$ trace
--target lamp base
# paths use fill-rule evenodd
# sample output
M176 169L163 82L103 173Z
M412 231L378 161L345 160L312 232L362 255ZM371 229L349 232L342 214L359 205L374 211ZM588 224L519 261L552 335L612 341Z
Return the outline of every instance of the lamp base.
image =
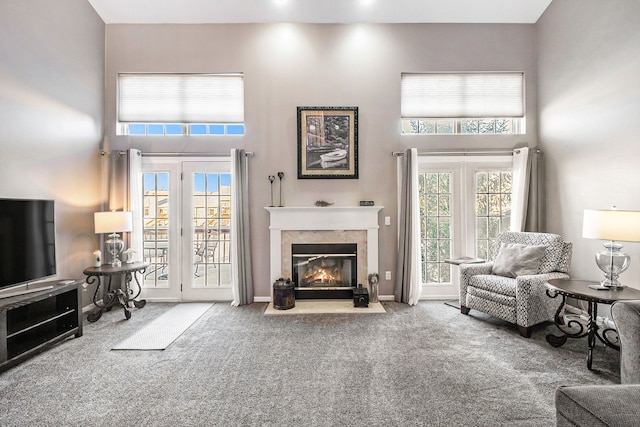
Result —
M123 251L124 247L124 242L117 233L113 233L109 235L109 239L105 240L105 248L107 252L111 254L111 267L121 266L121 262L119 258L119 254Z
M604 280L601 281L601 286L611 289L614 288L623 288L623 286L618 279L619 275L628 268L630 261L630 257L621 251L623 246L620 244L612 241L606 243L603 245L605 249L600 251L595 254L596 263L604 274Z

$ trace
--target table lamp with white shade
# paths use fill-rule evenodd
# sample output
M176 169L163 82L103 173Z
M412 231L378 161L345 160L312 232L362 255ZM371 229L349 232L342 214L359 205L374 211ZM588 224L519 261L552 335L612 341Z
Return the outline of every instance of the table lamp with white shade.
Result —
M609 240L602 245L606 248L595 254L596 263L604 273L605 277L601 284L602 288L613 289L624 287L618 279L619 275L629 267L631 257L621 251L623 245L617 242L640 242L640 211L616 210L615 208L611 210L584 210L583 225L583 237L594 239Z
M132 217L131 212L123 211L110 211L108 212L98 212L94 213L95 234L109 234L109 238L105 242L105 248L107 252L111 254L111 266L120 266L121 262L118 255L124 250L125 243L120 237L118 233L123 232L132 232Z

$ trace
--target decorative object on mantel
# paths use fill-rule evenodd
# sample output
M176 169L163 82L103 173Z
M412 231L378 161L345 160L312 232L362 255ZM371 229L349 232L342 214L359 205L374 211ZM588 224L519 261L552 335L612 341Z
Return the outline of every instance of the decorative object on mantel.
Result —
M298 179L308 179L349 178L358 179L358 107L297 107L298 153Z
M278 176L280 181L279 182L279 207L283 207L282 200L282 180L284 177L284 172L278 172L277 174Z
M329 202L321 200L319 200L315 202L315 206L320 207L325 207L333 205L336 202Z
M269 175L268 177L271 187L271 202L270 207L274 207L273 196L273 183L275 180L275 176L273 175Z
M361 200L359 203L360 206L374 206L374 201L370 200Z
M368 281L370 293L370 302L373 303L377 303L378 301L379 283L379 274L377 273L373 273L369 274L367 279Z
M295 298L294 285L292 281L289 279L280 278L274 282L273 287L273 308L281 310L286 310L295 307Z

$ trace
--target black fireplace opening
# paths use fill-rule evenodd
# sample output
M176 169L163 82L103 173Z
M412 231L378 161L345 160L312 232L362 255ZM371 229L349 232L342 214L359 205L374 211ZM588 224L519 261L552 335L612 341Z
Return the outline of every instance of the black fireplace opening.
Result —
M353 298L352 288L357 286L357 243L305 243L303 244L292 244L292 278L295 288L295 299L349 299Z

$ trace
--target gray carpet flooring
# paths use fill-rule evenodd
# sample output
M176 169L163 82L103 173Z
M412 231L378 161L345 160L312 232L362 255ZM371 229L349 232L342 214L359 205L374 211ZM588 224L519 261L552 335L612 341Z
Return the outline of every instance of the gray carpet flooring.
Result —
M553 348L545 342L545 333L555 330L552 324L534 331L532 339L520 338L515 327L474 311L468 317L440 301L428 301L413 307L385 301L386 314L349 314L333 315L263 316L267 304L258 303L238 308L216 303L165 351L110 351L113 345L129 336L174 305L151 302L125 322L121 309L106 313L95 323L85 323L84 337L68 340L0 375L0 427L25 426L436 426L554 426L553 393L562 384L606 384L619 382L619 354L614 350L598 346L594 359L594 371L586 370L586 339L569 340L563 347Z

